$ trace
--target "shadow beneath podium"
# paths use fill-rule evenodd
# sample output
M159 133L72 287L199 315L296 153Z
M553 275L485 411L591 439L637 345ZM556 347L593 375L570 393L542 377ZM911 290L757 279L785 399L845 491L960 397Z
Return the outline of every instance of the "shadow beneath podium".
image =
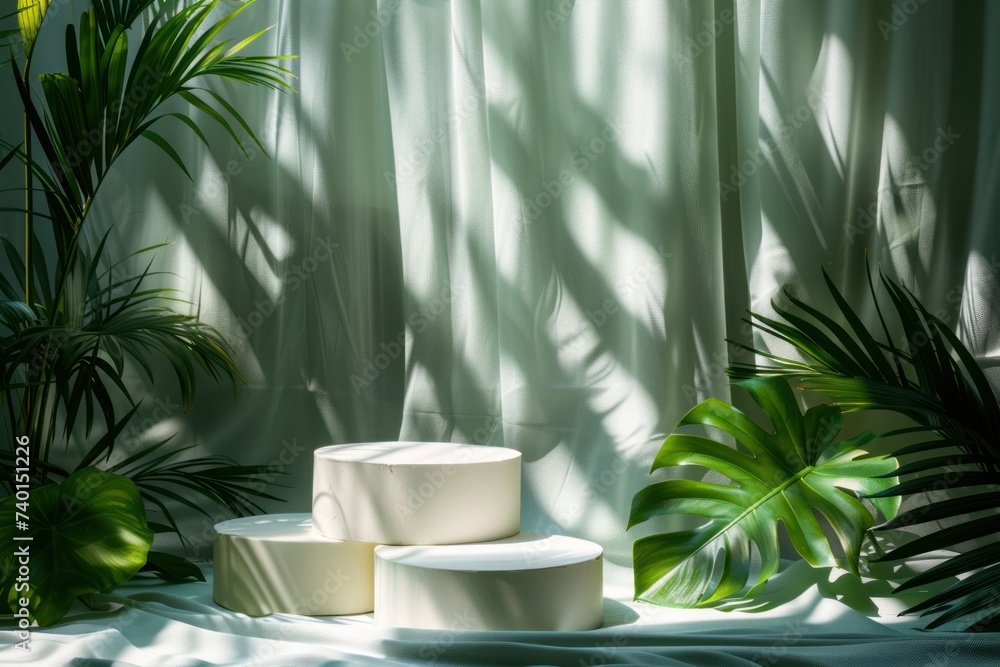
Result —
M605 597L603 600L603 621L602 628L609 628L619 626L632 624L639 619L639 615L634 609L619 601Z

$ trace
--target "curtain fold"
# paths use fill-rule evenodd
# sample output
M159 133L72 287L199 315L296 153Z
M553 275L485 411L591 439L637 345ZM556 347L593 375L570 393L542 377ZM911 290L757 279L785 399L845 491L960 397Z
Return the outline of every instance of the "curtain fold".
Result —
M255 149L246 157L200 115L215 149L209 152L181 127L163 128L194 169L189 183L149 146L133 149L96 205L89 234L95 239L113 222L116 253L167 240L178 242L157 260L229 342L248 383L236 393L204 384L190 416L179 413L176 389L166 380L148 388L142 416L125 436L138 444L177 430L180 440L286 473L288 503L268 506L273 511L309 510L312 449L326 444L385 439L448 440L517 448L523 455L523 528L586 537L604 545L611 581L628 583L633 534L624 532L632 495L643 485L662 436L698 399L730 396L724 370L733 350L724 339L752 340L741 318L748 307L765 313L788 281L803 295L822 296L820 269L825 268L856 305L868 303L863 266L877 262L952 322L990 369L997 355L999 117L1000 77L1000 5L984 1L792 0L496 0L261 0L234 23L239 31L275 26L259 48L295 54L296 94L275 94L228 84L221 89L260 131L268 156ZM211 522L191 516L188 527L208 554Z

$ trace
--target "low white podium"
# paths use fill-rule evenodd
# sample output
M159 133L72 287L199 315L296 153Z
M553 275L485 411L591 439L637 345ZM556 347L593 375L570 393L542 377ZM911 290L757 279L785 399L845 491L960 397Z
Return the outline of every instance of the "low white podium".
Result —
M365 613L373 610L374 544L326 538L311 529L311 514L299 513L238 518L217 524L215 542L214 599L221 606L253 616L275 613L291 613L303 615L336 615Z
M571 631L596 629L602 624L603 608L602 548L594 543L570 537L521 533L514 537L491 542L437 546L380 546L376 548L375 617L377 625L437 629Z

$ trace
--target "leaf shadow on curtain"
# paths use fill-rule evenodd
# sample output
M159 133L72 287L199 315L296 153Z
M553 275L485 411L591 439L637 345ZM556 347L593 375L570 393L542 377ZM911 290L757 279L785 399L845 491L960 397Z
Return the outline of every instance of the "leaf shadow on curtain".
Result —
M777 284L794 281L795 289L822 303L825 292L819 279L820 266L826 268L872 327L877 323L865 276L865 263L876 264L915 291L941 317L967 331L997 311L996 276L979 290L993 289L987 313L970 311L968 290L975 291L984 271L969 260L976 255L996 257L997 235L987 233L989 212L977 211L975 201L982 200L981 151L984 124L983 97L987 51L983 40L989 25L983 2L927 4L900 24L892 3L790 3L779 19L794 24L805 52L797 59L760 57L759 148L769 156L755 180L761 216L743 229L748 249L748 270L777 273ZM765 121L764 110L775 107L785 119L808 107L808 120L784 137ZM763 220L775 238L770 242L786 251L776 267L766 264ZM842 93L813 106L807 96L814 83ZM831 55L842 47L847 59L842 70L830 69ZM875 611L862 595L854 595L852 606L868 614ZM835 123L849 123L846 142L837 146ZM755 310L766 312L765 299L781 295L760 289ZM850 89L836 88L838 74L848 81ZM761 28L761 42L775 29L771 24ZM812 20L796 21L795 12L809 13ZM887 592L876 587L867 595L887 597ZM906 578L895 572L889 579Z
M764 121L759 124L760 148L767 152L777 143L779 151L764 163L758 183L761 210L786 252L781 278L801 280L808 292L823 293L818 268L824 264L854 303L867 303L864 257L916 288L932 306L955 310L955 299L947 300L948 291L962 286L968 252L996 249L996 242L977 232L983 224L973 218L983 75L983 2L926 5L895 30L880 32L893 23L891 3L827 3L798 10L818 20L803 23L790 16L809 51L806 62L779 61L776 67L761 57L761 96L789 118L807 105L811 109L805 125L788 132L790 141L783 142ZM829 67L831 44L845 48L855 80L839 99L825 96L820 106L810 105L807 94L812 83L828 84L836 74L818 66ZM758 222L744 229L751 270L758 261L762 231ZM842 122L846 111L851 126L845 147L834 145L831 115ZM933 147L939 132L948 129L964 137L940 152ZM838 109L838 103L852 99L851 109ZM868 304L865 314L874 319L874 310ZM922 154L935 155L932 161L921 161Z
M615 487L594 500L611 512L625 548L610 551L609 560L627 566L630 561L624 530L631 494L647 476L649 435L676 422L683 378L693 383L702 361L688 351L713 349L720 341L699 341L698 321L687 322L687 306L719 289L696 256L689 262L684 250L664 261L663 249L699 247L686 226L675 221L689 216L692 202L675 188L664 197L652 183L651 165L634 162L613 142L608 141L604 152L579 173L579 187L589 189L599 201L605 225L623 228L639 239L649 254L658 256L668 281L684 288L669 286L669 303L646 303L648 318L639 318L625 305L613 281L623 278L588 257L580 247L581 235L566 197L556 197L532 220L523 208L517 221L494 220L494 224L521 225L530 244L522 268L537 304L524 301L525 284L497 278L497 298L501 312L501 352L538 384L522 388L528 397L520 401L534 406L528 432L537 437L507 440L523 452L528 462L545 458L561 445L567 448L579 475L597 477L604 471L595 461L623 455L628 468ZM504 21L483 22L484 39L492 42L491 52L504 54L506 69L518 77L527 93L518 98L518 118L538 120L527 133L512 124L509 109L490 105L488 116L492 163L518 190L518 200L529 203L538 197L544 184L554 182L574 148L598 135L610 121L606 114L596 111L572 84L572 72L546 50L589 48L585 44L545 46L554 39L543 31L542 6L537 8L526 48L509 48L517 17L512 9ZM659 424L645 433L634 432L623 443L622 434L609 432L603 425L616 410L628 409L626 395L599 411L587 399L616 381L614 371L659 408ZM568 359L546 328L567 306L587 313L611 301L614 312L580 338L589 346L580 359ZM552 518L572 469L560 480L546 479L545 500L535 489L525 488L525 501ZM697 100L675 103L685 119L698 120ZM602 60L610 83L616 81L614 57ZM661 331L659 321L673 312L684 318ZM580 525L576 530L607 545L608 540ZM665 114L672 101L663 99ZM710 161L699 169L715 168ZM565 401L552 396L563 393Z
M229 388L203 384L191 415L163 414L156 405L172 403L173 385L148 386L134 436L143 441L152 440L168 426L181 429L181 437L215 453L231 453L244 462L272 463L289 476L262 481L291 482L293 488L277 490L289 503L263 503L271 511L300 511L310 506L311 489L298 481L311 478L312 450L324 444L397 439L401 414L404 369L401 361L381 370L372 381L365 365L378 356L380 341L394 341L403 329L402 288L398 215L393 207L347 195L366 177L381 182L381 170L392 163L392 145L383 139L389 128L378 124L380 106L387 104L383 73L382 86L367 84L368 96L342 95L322 100L330 91L325 62L315 56L328 52L329 35L301 3L260 3L238 19L236 29L267 24L264 11L279 23L273 41L263 48L313 55L290 63L299 76L299 93L271 97L229 85L221 92L233 99L272 155L264 156L241 131L251 156L244 156L222 129L197 116L214 149L209 152L181 128L165 127L164 133L188 158L195 181L156 177L164 166L158 158L126 161L121 171L149 184L149 190L119 186L105 220L116 220L118 211L137 209L142 225L115 225L119 245L129 251L145 243L176 240L183 246L161 250L156 263L173 270L191 294L203 319L220 329L235 351L235 356L250 384L238 387L236 403ZM381 70L377 49L348 73L358 79ZM211 521L201 518L200 543L202 556L211 556ZM328 117L359 118L366 122L330 123ZM282 30L282 23L310 29ZM325 14L327 23L341 19Z

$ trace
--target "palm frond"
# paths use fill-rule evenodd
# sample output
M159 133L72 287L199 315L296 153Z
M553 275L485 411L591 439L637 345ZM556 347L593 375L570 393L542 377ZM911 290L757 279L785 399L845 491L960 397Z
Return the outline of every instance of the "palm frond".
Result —
M727 371L736 380L757 377L786 377L794 380L801 388L825 393L846 411L881 410L896 412L916 422L916 427L882 435L887 438L906 433L926 432L930 439L897 447L893 455L903 460L892 474L901 478L897 485L869 497L880 498L955 489L970 490L970 494L915 508L876 528L881 531L898 531L914 525L941 522L945 525L886 552L880 560L900 560L942 549L961 552L903 585L901 591L959 576L989 572L1000 563L1000 549L995 542L962 550L959 546L975 537L994 538L1000 528L995 518L977 516L983 512L996 512L1000 502L1000 405L981 367L947 323L930 313L913 294L880 272L880 284L890 300L903 337L893 340L869 271L869 286L885 341L875 339L824 270L827 289L847 327L799 299L789 298L802 315L775 307L781 322L751 312L749 322L764 332L792 345L801 358L793 359L750 348L768 360L768 364L737 363ZM934 627L963 616L988 617L1000 613L1000 580L982 576L982 585L974 590L956 584L907 611L941 615L930 624Z
M3 373L6 388L13 390L17 373L25 372L23 384L45 385L53 392L52 411L58 405L64 410L65 440L82 414L86 435L90 436L100 414L106 434L91 449L106 457L112 453L115 436L123 430L118 407L122 398L128 405L126 419L134 413L137 405L122 377L128 359L137 364L152 381L151 358L159 356L168 362L178 380L183 410L189 410L195 399L198 375L202 372L217 381L228 381L234 386L240 376L219 334L195 317L179 313L162 304L176 292L172 288L144 286L151 274L151 260L139 274L119 277L121 271L81 251L75 255L74 269L84 287L83 318L78 327L58 310L48 318L37 309L12 299L0 303L0 326L9 332L0 338L4 364ZM5 242L12 266L23 266L15 248ZM103 256L107 234L96 250ZM36 270L47 271L43 263L36 263ZM88 463L97 460L88 455ZM64 281L59 292L66 290Z
M67 230L76 232L105 177L120 155L139 137L149 140L187 173L183 159L163 137L151 128L164 118L181 116L175 112L160 113L160 107L170 100L181 96L221 125L245 152L245 148L232 123L242 128L249 139L264 149L243 116L218 93L196 84L201 81L232 80L273 89L294 90L287 81L293 74L279 64L284 56L244 56L239 54L267 31L260 31L241 39L216 41L231 22L255 0L246 1L214 22L210 19L222 0L199 0L176 11L156 0L96 1L91 10L82 14L78 25L67 25L65 40L68 71L41 74L42 109L32 100L28 83L13 64L18 93L46 161L44 185L47 195L59 203L59 220ZM129 27L146 11L153 13L131 61L129 57ZM184 124L206 143L207 138L194 122ZM69 243L73 233L62 242Z
M245 516L264 512L257 500L284 501L280 498L264 490L269 487L289 488L273 480L283 471L273 471L268 465L241 465L229 457L214 455L186 458L182 456L194 446L169 449L166 445L172 440L172 436L144 448L130 456L108 467L108 471L129 477L135 483L143 497L157 509L167 523L163 525L164 531L174 532L185 542L169 504L177 503L211 518L217 511L232 516ZM207 502L198 502L195 497Z
M134 363L153 381L150 357L161 357L175 371L185 412L192 406L200 373L235 385L240 376L220 336L209 326L170 308L180 301L172 288L148 284L159 274L149 262L140 273L123 276L121 262L105 262L106 233L95 250L83 247L81 230L100 187L122 153L140 137L150 140L186 174L184 159L154 127L164 118L178 119L207 145L209 140L198 124L183 114L160 110L170 100L183 99L221 125L246 154L248 140L264 148L242 115L209 85L222 80L291 91L291 73L279 64L288 56L246 56L242 52L267 30L228 40L223 33L254 0L238 3L235 10L218 12L222 0L196 0L182 7L160 0L97 0L65 32L65 70L42 73L37 90L30 75L32 55L50 0L17 0L17 11L0 19L17 16L17 30L0 30L0 37L20 37L23 55L10 48L9 64L25 117L25 140L16 145L0 139L0 170L17 161L25 170L25 205L0 209L24 214L27 233L23 256L4 239L3 250L14 272L13 282L0 274L0 372L4 381L0 403L11 432L30 434L33 445L30 474L37 485L69 474L48 460L60 418L65 426L60 436L67 443L79 422L88 440L103 418L103 433L80 460L78 473L113 460L115 442L139 407L123 378L127 367ZM187 448L163 449L160 442L117 464L138 480L143 503L163 513L163 521L149 524L158 532L180 532L168 506L177 502L201 511L206 504L238 515L261 510L256 500L278 500L255 484L269 470L262 466L241 466L223 457L178 458ZM201 577L196 567L181 559L150 552L149 569L169 578ZM35 232L34 218L51 222L56 256L48 258ZM12 490L6 464L0 484L9 495ZM131 29L142 15L149 15L140 32ZM0 449L0 460L6 463L11 452ZM246 132L242 142L234 127ZM155 245L132 254L149 253Z
M22 44L26 54L30 54L48 8L49 0L17 0L17 11L18 25Z

